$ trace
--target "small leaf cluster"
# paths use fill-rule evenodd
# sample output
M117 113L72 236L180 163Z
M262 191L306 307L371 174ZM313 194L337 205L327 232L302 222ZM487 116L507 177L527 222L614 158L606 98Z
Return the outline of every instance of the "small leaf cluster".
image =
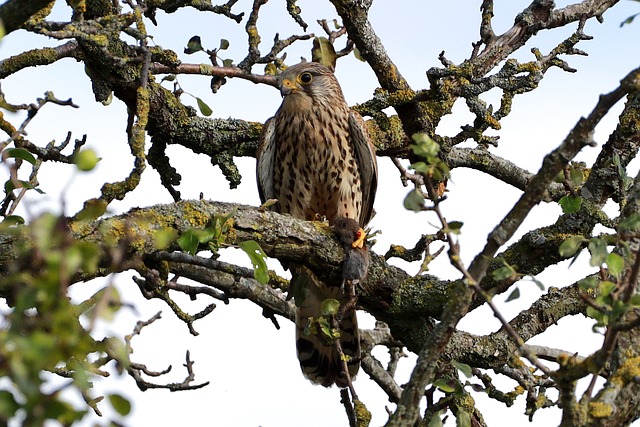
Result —
M76 240L71 237L65 218L44 214L29 224L29 237L24 239L25 228L20 225L1 224L3 233L13 235L18 243L19 259L3 277L0 283L0 292L6 297L8 306L0 330L0 376L7 380L0 385L0 425L21 419L24 425L42 425L55 420L61 425L71 425L82 420L91 408L99 415L98 403L103 400L103 396L94 396L92 377L107 375L99 370L105 363L115 359L120 370L128 366L128 351L123 341L112 337L97 341L91 335L91 328L97 319L110 319L122 307L116 290L109 285L82 303L74 304L67 295L67 288L78 271L95 274L99 266L100 252L97 244ZM124 397L114 393L107 399L118 414L127 415L131 406ZM86 406L71 403L67 394L60 393L64 389L72 389L84 398Z
M414 154L424 160L422 160L411 164L410 168L414 170L425 178L438 186L435 190L439 197L444 191L444 184L451 174L448 167L439 157L440 145L426 134L422 133L417 133L412 136L414 143L410 147ZM417 185L416 187L408 193L403 202L405 209L417 212L425 210L425 195ZM453 229L459 230L459 227Z
M340 308L340 303L338 300L331 298L327 298L321 302L321 315L317 318L309 317L304 330L304 336L315 335L328 345L332 345L335 340L340 338L340 330L332 326L332 321L338 313Z
M189 228L177 239L177 243L182 250L194 256L200 250L206 249L216 254L226 241L227 236L233 225L233 213L229 214L220 216L214 215L209 222L208 226L204 228Z
M24 218L12 214L21 196L16 196L15 191L25 192L32 190L40 194L46 194L41 188L37 179L37 173L42 163L42 161L34 156L31 152L22 147L5 147L0 154L1 161L8 166L9 172L9 178L4 182L5 202L3 209L4 221L10 224L24 224ZM93 170L99 161L101 160L94 150L87 148L80 150L79 147L74 153L72 159L78 171L87 172ZM30 165L31 169L28 181L20 178L21 172L21 168L25 165ZM7 201L16 201L13 207L6 212Z
M328 67L334 70L336 66L337 56L335 49L333 45L328 38L324 37L316 37L313 39L312 56L312 61L319 63Z
M14 190L25 190L23 191L33 190L41 194L45 193L39 186L35 179L25 180L18 177L20 168L25 162L35 169L39 166L38 161L33 154L23 148L19 147L17 148L5 148L1 154L2 162L6 164L9 159L14 160L13 164L9 165L9 178L5 181L4 186L5 198L8 200L15 199ZM24 223L24 221L21 217L13 216L9 220L13 222Z
M424 160L416 162L411 165L411 169L424 175L424 176L437 182L450 178L450 170L446 163L442 161L439 156L440 148L439 144L425 133L417 133L411 136L414 142L410 147L413 153Z
M217 48L211 49L206 49L202 46L200 37L196 35L190 39L184 51L185 54L192 54L201 51L205 52L209 57L211 63L215 66L219 66L219 53L229 48L230 44L227 39L221 39ZM226 78L218 76L213 76L210 83L210 87L213 93L217 93L221 86L226 83ZM205 107L210 112L207 114L203 112L205 116L211 115L210 109L200 98L196 98L198 102L199 108ZM233 59L222 59L222 67L229 67L233 66Z
M556 180L557 182L564 183L566 187L570 190L569 193L562 197L558 202L564 214L571 214L579 211L582 205L583 199L579 194L579 190L588 176L588 168L587 170L582 162L572 162L567 168L560 173Z
M177 240L179 247L184 251L194 256L199 251L205 249L217 254L220 248L226 244L229 233L233 226L233 211L227 215L219 216L214 215L211 219L208 226L204 228L190 228L183 233ZM269 279L269 273L266 262L267 256L257 242L253 240L238 242L238 247L246 253L252 264L255 279L262 284L268 283Z
M438 378L431 384L440 391L448 395L454 394L463 398L464 392L464 387L469 386L476 387L466 379L464 384L457 378ZM456 426L461 427L471 427L471 419L470 414L458 406L455 416L456 416ZM469 365L453 360L451 363L452 367L461 373L467 378L472 378L472 370ZM444 425L441 416L446 410L444 409L437 412L432 415L427 425L430 427L440 427Z
M545 288L544 284L534 276L519 274L514 266L509 264L502 258L498 259L503 265L493 270L491 273L492 278L496 281L508 281L515 282L521 279L526 278L532 281L542 292ZM517 299L521 296L519 287L517 285L506 299L505 302L509 302Z
M635 284L628 283L629 277L626 273L628 260L632 259L633 255L628 242L619 235L614 237L610 236L602 236L587 238L579 234L565 239L559 248L560 255L564 257L571 257L575 260L580 254L582 249L586 247L590 253L589 264L593 267L598 267L601 274L588 276L578 282L579 287L589 302L586 314L596 320L595 329L608 326L621 320L622 316L630 310L640 308L640 294L633 291ZM640 215L634 215L620 222L618 230L640 230ZM616 242L616 251L609 251L608 246ZM633 292L625 292L627 288Z

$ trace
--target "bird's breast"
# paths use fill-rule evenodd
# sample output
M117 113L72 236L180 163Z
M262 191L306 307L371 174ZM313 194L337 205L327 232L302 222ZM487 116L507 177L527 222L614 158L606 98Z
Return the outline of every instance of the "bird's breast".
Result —
M361 207L361 196L359 192L359 175L350 137L348 117L348 111L325 109L317 109L298 112L280 111L277 120L276 134L277 146L274 168L274 189L279 202L281 211L303 219L311 220L319 216L324 216L331 222L338 216L357 218Z

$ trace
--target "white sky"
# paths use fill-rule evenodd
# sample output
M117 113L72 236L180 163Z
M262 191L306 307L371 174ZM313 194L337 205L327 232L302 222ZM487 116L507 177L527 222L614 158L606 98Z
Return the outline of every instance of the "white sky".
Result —
M193 338L165 305L144 300L127 273L113 278L126 300L135 304L136 312L125 309L114 322L102 325L104 331L123 335L130 332L138 319L145 319L162 309L164 317L135 338L133 359L159 370L173 364L172 374L160 381L182 381L185 350L190 349L198 382L211 381L210 386L195 392L138 391L131 378L115 376L95 383L98 391L123 393L134 402L134 412L123 421L128 425L257 426L269 427L347 425L337 390L313 386L301 376L295 354L293 325L283 319L278 333L255 305L233 300L228 307L220 303L214 313L194 325L201 335ZM72 176L69 170L46 164L39 174L45 196L31 195L24 203L27 217L47 209L59 210L63 199L65 213L74 214L86 199L98 195L102 182L123 179L132 167L125 136L126 110L118 99L107 108L95 102L82 64L68 59L47 67L25 70L0 82L9 103L29 103L51 89L59 99L73 98L80 110L47 105L27 128L29 140L40 145L63 140L70 129L76 139L87 133L88 143L103 159L93 173ZM606 15L603 25L591 20L584 31L596 39L578 44L590 56L565 58L579 72L570 75L557 69L550 70L537 91L516 97L511 115L502 121L502 130L490 135L500 135L500 146L493 151L534 172L540 165L543 156L558 145L581 116L589 114L600 94L613 90L621 78L640 64L637 46L640 22L618 28L623 19L640 11L637 2L623 1ZM443 49L448 59L458 63L469 56L472 42L477 41L480 1L431 2L416 0L394 2L377 0L372 7L370 19L396 65L415 90L427 87L425 70L440 65L437 56ZM447 219L465 222L460 239L464 261L470 261L483 246L485 237L519 197L519 192L477 172L454 170L444 211ZM230 39L231 45L220 57L241 60L246 53L244 27L222 17L184 9L170 16L159 11L157 28L147 23L154 43L176 51L185 63L207 62L206 54L186 55L181 53L189 37L199 34L205 47L216 47L220 38ZM381 158L374 227L383 231L374 250L384 254L391 243L413 246L418 235L435 231L436 220L428 214L414 214L401 208L405 192L389 159ZM197 198L201 191L209 199L258 205L253 159L237 159L244 179L239 189L230 191L218 168L213 168L207 158L176 146L169 149L172 163L184 177L180 189L183 198ZM216 96L208 90L209 78L198 76L178 76L182 89L202 98L213 110L215 117L264 121L274 113L281 100L274 89L239 80L230 80ZM591 334L591 322L583 319L566 319L533 342L587 353L598 346L601 338ZM368 100L377 86L372 70L352 57L339 61L337 73L349 104ZM156 172L148 168L138 189L110 207L115 214L134 207L171 202L169 194L161 186ZM262 9L260 30L266 52L277 30L282 38L303 32L287 17L283 1L272 0ZM525 424L523 397L510 410L488 401L483 395L474 394L489 426L513 426L513 419ZM355 385L361 398L374 415L372 427L386 422L385 395L361 372ZM33 48L61 43L16 31L0 42L0 59ZM564 286L585 275L586 257L582 257L570 271L564 263L538 276L546 286ZM563 29L542 33L515 55L521 61L534 59L529 49L536 46L545 54L575 30L576 24ZM530 2L496 0L494 28L498 34L510 28L516 14ZM532 282L520 282L521 299L503 305L504 296L497 299L505 316L509 319L543 294ZM487 310L480 307L464 319L460 327L475 333L490 333L500 326ZM334 10L313 0L298 1L311 32L323 33L315 19L337 17ZM474 119L460 102L438 127L440 134L452 135ZM552 222L560 211L558 205L537 206L519 233ZM594 138L601 146L614 127L621 105L599 127ZM547 410L537 413L531 426L559 425L559 410ZM433 262L430 273L452 279L459 277L443 257ZM297 43L287 51L290 65L301 56L309 58L310 43ZM84 298L102 286L103 282L76 286L75 298ZM210 302L203 299L193 303L184 298L182 307L193 314ZM58 20L67 20L67 7L59 0L53 15ZM402 366L399 382L406 381L410 372L412 357ZM599 150L591 147L578 158L590 162ZM234 11L249 11L250 0L240 0ZM419 265L394 262L414 274ZM361 326L372 327L372 321L361 316ZM491 93L483 99L494 103L498 94ZM195 106L195 100L183 95L182 101ZM502 391L509 391L514 383L506 381ZM104 403L106 417L115 416ZM92 425L96 418L86 417L86 425ZM16 125L22 119L8 114ZM233 258L247 264L242 255Z

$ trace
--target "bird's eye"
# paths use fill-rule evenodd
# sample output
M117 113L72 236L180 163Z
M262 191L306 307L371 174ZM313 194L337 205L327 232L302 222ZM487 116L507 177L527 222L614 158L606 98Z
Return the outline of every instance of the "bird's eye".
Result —
M298 77L299 82L303 84L307 84L311 82L313 80L313 76L312 74L308 72L301 73Z

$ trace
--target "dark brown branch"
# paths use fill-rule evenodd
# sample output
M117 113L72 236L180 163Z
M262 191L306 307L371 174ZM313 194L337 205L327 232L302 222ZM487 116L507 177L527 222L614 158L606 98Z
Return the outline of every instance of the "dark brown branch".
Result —
M230 67L216 66L205 64L183 64L173 67L156 63L151 65L150 71L156 74L192 74L222 77L234 77L250 81L256 83L266 84L275 87L277 85L275 76L265 75L259 75L250 73L238 67Z
M3 24L6 35L20 28L34 15L51 7L51 0L8 0L0 6L0 20Z

